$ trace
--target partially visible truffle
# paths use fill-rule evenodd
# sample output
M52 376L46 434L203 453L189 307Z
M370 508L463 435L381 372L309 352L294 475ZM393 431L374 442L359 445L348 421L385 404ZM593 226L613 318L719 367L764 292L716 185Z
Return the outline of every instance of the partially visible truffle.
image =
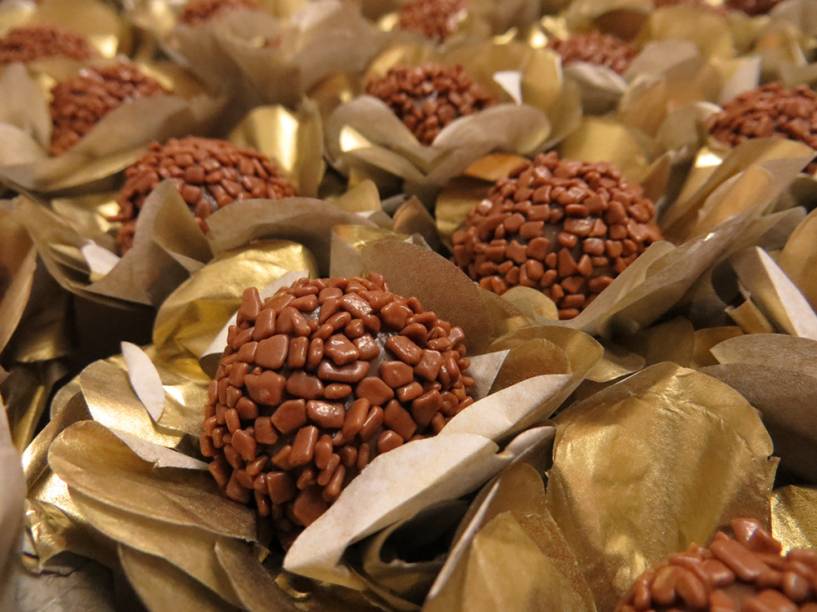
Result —
M786 88L776 81L741 94L724 105L723 110L709 119L708 127L711 135L716 139L731 146L735 146L749 139L777 136L800 141L813 148L817 148L817 94L804 84L791 89ZM817 172L817 161L813 161L807 168L807 172L812 173Z
M643 193L642 188L623 179L618 170L604 162L592 163L560 159L555 152L540 155L495 184L488 196L471 211L463 225L452 237L454 262L482 287L500 295L516 285L539 289L549 295L557 305L561 319L574 318L651 244L662 237L655 220L655 206Z
M745 13L754 16L768 13L784 0L726 0L725 4L730 9L743 11Z
M576 62L584 62L607 67L620 74L626 70L637 53L636 49L629 43L614 36L594 31L587 33L573 35L566 39L552 39L548 46L561 55L564 65Z
M11 29L7 34L0 39L0 64L7 64L17 62L26 63L46 58L61 57L81 61L86 61L94 57L95 53L87 41L83 36L56 27L45 25L31 25Z
M260 517L270 517L285 547L301 528L312 523L338 498L343 488L378 455L390 451L406 443L438 434L450 419L474 402L469 393L475 381L467 375L466 339L463 330L424 308L418 299L392 294L381 275L364 277L300 280L263 301L255 289L245 290L235 325L229 328L228 344L211 385L200 442L202 455L211 459L209 470L227 497L242 503L254 503Z
M455 33L460 23L466 16L467 9L465 0L409 0L400 7L398 18L398 27L403 30L416 32L431 40L442 42Z
M390 69L384 77L371 80L366 87L366 93L383 100L412 132L422 144L430 145L443 128L458 118L476 113L492 105L494 101L490 94L466 74L462 66L425 65L418 67L397 67Z
M261 5L255 0L190 0L184 7L179 17L179 21L184 24L192 26L204 24L212 19L232 10L241 9L259 9Z
M781 554L782 546L754 519L736 519L731 522L732 535L719 531L708 548L704 548L694 545L683 553L676 554L643 574L616 608L616 612L666 611L765 612L817 612L817 550L791 550L786 555Z
M50 108L53 126L50 150L51 155L58 155L65 152L74 146L107 114L122 105L134 99L167 93L164 87L156 80L144 74L134 65L124 62L119 62L108 66L83 69L75 76L57 84L52 90Z
M162 180L169 179L175 183L181 195L196 217L202 230L207 231L206 219L213 212L236 201L248 199L279 199L295 196L295 187L285 178L277 165L263 154L252 149L237 147L228 141L195 137L188 137L180 139L171 139L165 144L153 143L146 155L125 170L126 180L117 198L121 213L113 220L124 222L116 239L121 251L126 251L132 246L137 216L147 197Z

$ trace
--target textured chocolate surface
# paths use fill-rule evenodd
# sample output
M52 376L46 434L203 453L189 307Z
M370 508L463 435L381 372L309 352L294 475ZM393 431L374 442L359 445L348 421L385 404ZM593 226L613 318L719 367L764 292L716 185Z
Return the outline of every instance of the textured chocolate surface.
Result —
M398 27L403 30L416 32L432 40L441 42L456 32L459 23L465 18L466 10L466 2L462 0L409 0L401 6L398 17Z
M46 25L33 25L14 28L0 39L0 63L5 64L16 62L24 63L46 58L61 57L81 61L90 60L94 55L94 51L83 36L55 27Z
M205 23L212 19L229 11L237 9L257 9L261 7L256 0L190 0L184 7L178 20L182 23L193 26Z
M725 612L739 611L750 612L817 612L817 550L793 550L781 555L781 546L757 521L749 519L736 519L731 522L732 535L719 531L707 549L694 545L685 552L673 555L666 561L644 573L617 607L617 612L630 612L652 610L702 611Z
M519 167L507 178L497 182L488 195L468 216L465 223L452 237L455 263L484 288L500 294L517 285L540 289L556 301L561 319L574 318L651 244L661 238L661 233L655 222L655 209L651 200L644 196L640 186L629 183L608 163L592 163L563 160L554 152L537 156L533 161Z
M564 40L554 39L549 43L549 47L555 50L561 57L565 65L575 62L585 62L606 67L620 74L628 68L637 51L632 45L614 36L594 31L583 34L576 34Z
M768 13L776 6L784 0L726 0L725 5L732 9L742 11L750 15L760 15Z
M119 249L126 251L132 246L136 218L148 195L162 180L171 179L177 186L181 195L196 217L202 230L206 231L206 219L214 211L233 202L248 199L279 199L295 196L295 187L284 177L276 164L264 155L252 149L240 148L225 140L191 137L180 139L172 139L164 144L152 143L147 154L125 171L126 180L117 198L121 213L114 219L123 223L118 236Z
M392 294L379 274L364 278L301 280L263 302L254 288L245 291L236 324L229 329L228 344L210 388L201 442L202 455L211 459L210 471L227 496L242 503L254 503L260 516L271 518L284 545L302 527L314 521L339 497L341 490L375 457L407 442L438 434L449 420L473 402L468 390L475 383L468 375L464 330L440 319L434 312L424 309L417 299Z
M430 145L444 127L461 117L473 114L493 104L493 99L483 88L472 80L460 65L452 66L427 65L419 67L398 67L390 69L384 77L371 80L366 87L367 93L384 101L412 132L422 144Z
M800 141L813 148L817 148L817 94L804 84L787 90L781 83L770 83L741 94L724 105L722 112L711 117L708 124L710 133L718 140L734 147L748 139L777 136ZM817 162L812 162L806 170L810 173L817 171Z
M124 62L120 62L107 66L83 69L75 76L56 85L52 90L50 108L53 126L50 153L54 155L58 155L70 149L98 123L104 116L132 99L157 95L167 92L158 81L144 74L134 65Z

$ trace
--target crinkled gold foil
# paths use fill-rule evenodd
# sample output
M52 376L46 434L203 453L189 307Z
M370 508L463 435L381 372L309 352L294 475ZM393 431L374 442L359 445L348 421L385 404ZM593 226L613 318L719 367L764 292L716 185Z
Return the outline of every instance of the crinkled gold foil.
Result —
M809 301L817 311L817 275L813 274L817 264L817 242L813 239L817 232L817 210L813 210L801 223L791 235L779 257L778 263Z
M708 376L667 363L650 367L565 410L557 419L557 436L547 492L548 507L578 560L600 609L611 609L640 573L659 560L694 543L708 542L718 527L735 516L752 516L768 522L768 501L776 469L771 440L755 410L737 392Z
M0 264L4 278L2 282L9 282L0 303L0 354L4 351L23 315L31 292L36 266L36 252L25 229L14 217L10 210L4 207L0 211Z
M225 610L226 602L193 578L161 558L149 555L119 544L118 557L125 574L134 589L142 601L149 609L166 610L177 608L181 602L203 612L219 612Z
M817 516L815 512L817 505L817 489L810 487L795 486L791 485L775 490L771 500L772 516L772 529L774 537L782 543L786 551L795 548L803 548L812 549L817 547Z
M710 11L694 6L681 5L668 7L653 11L641 33L642 39L658 40L679 39L694 42L702 54L708 57L731 58L736 54L735 46L729 21L725 15L715 11Z
M120 53L128 53L132 44L132 34L126 22L107 3L97 0L72 0L68 3L60 0L42 0L29 19L33 23L52 24L73 31L86 37L91 44L103 57L113 57Z
M152 465L138 458L129 448L101 424L85 420L70 426L57 437L49 450L49 466L70 487L89 497L124 511L172 524L197 528L217 534L249 540L255 539L255 518L252 510L223 497L208 473L194 470L154 469Z
M237 308L244 290L249 287L264 287L289 272L306 271L312 275L316 274L316 264L312 255L304 246L287 241L279 240L257 243L247 248L228 251L217 257L182 284L163 302L156 316L153 335L156 359L162 367L195 377L198 369L198 359Z
M8 376L0 385L0 389L7 405L7 415L14 445L21 453L32 439L47 404L49 396L55 383L65 375L66 369L64 365L58 362L48 362L28 365L20 365L12 369Z
M480 513L478 531L465 535L465 541L456 542L454 557L449 560L443 573L438 579L424 607L431 612L445 611L536 610L559 612L566 610L595 610L592 594L562 533L548 510L542 477L529 465L521 463L507 469L485 489L490 492L488 502L478 497L475 506ZM466 530L472 529L466 521ZM465 543L468 550L461 550Z

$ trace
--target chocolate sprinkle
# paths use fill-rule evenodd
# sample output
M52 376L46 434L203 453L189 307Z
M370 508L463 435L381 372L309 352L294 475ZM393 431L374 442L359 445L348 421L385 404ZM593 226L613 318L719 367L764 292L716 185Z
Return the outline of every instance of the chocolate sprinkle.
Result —
M557 304L561 319L574 318L651 244L661 238L661 233L655 222L655 208L652 201L643 195L641 187L627 182L613 166L604 162L593 163L563 160L554 152L540 155L495 184L488 196L471 211L464 224L452 237L455 263L484 288L500 294L517 285L539 289L547 293Z
M817 95L808 86L802 85L787 90L781 83L769 83L753 90L743 93L724 105L722 112L711 117L708 124L709 131L718 140L731 146L735 146L749 139L777 136L800 141L813 148L817 148ZM806 172L812 173L817 172L817 160L808 165Z
M190 0L184 7L179 18L179 22L192 26L201 25L222 14L229 11L239 9L259 9L260 6L256 0Z
M628 43L614 36L594 31L583 34L575 34L564 40L558 39L552 39L548 46L561 55L564 65L576 62L585 62L606 67L620 74L626 70L637 53L636 49Z
M437 435L451 418L474 402L468 393L474 382L466 373L468 366L464 331L425 309L416 298L405 298L390 292L381 275L372 274L365 278L302 279L263 302L256 289L245 290L235 326L229 327L228 344L211 386L200 443L202 455L211 459L209 470L227 497L242 503L254 503L260 517L270 517L283 544L287 545L299 529L312 523L337 499L343 489L372 459L409 441Z
M717 533L707 549L694 545L683 553L676 554L643 574L616 608L616 612L631 612L653 610L703 611L790 612L802 611L817 612L817 550L791 550L786 555L781 554L782 546L754 519L736 519L731 522L732 536L722 531Z
M132 99L168 93L158 81L145 75L134 65L122 62L106 66L82 69L76 76L57 84L52 90L50 109L53 125L50 154L59 155L70 149L96 125L104 116Z
M400 7L398 18L398 27L403 30L416 32L431 40L442 42L456 32L459 24L465 16L467 3L463 0L409 0Z
M420 67L398 67L390 69L384 77L372 80L366 86L366 93L383 100L424 145L430 145L443 128L458 118L479 112L494 103L492 97L466 74L462 66L425 65Z
M83 36L56 27L45 25L33 25L14 28L0 39L0 63L5 64L17 62L25 63L47 58L60 57L81 61L89 60L96 54Z
M194 137L172 139L163 145L156 143L151 144L148 153L125 171L126 180L117 198L121 213L113 220L124 222L116 239L122 252L126 251L132 246L137 216L147 197L162 180L169 179L175 183L181 195L196 217L202 230L207 231L206 219L213 212L236 201L248 199L280 199L296 195L295 188L282 174L277 165L264 155L252 149L240 148L227 141Z

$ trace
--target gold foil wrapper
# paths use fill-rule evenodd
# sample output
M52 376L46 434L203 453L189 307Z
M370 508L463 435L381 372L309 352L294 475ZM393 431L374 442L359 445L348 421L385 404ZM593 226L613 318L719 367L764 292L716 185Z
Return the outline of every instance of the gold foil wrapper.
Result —
M817 517L815 513L817 498L817 490L812 487L804 487L791 485L775 490L771 500L772 518L772 527L774 537L783 543L785 549L790 550L794 548L817 548Z
M708 542L719 526L738 516L752 516L769 523L768 501L776 468L771 440L753 407L733 389L708 376L664 362L651 367L565 410L557 419L557 436L547 492L547 506L566 538L592 590L599 609L611 609L639 575L657 561L694 543Z

